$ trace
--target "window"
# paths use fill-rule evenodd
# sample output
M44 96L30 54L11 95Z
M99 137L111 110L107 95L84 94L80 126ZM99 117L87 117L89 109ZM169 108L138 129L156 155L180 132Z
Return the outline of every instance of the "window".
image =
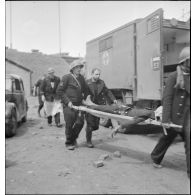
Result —
M100 52L104 51L113 47L113 44L112 37L109 37L103 40L100 40L99 45L99 50Z
M22 81L20 81L20 87L23 92L24 90L24 86Z
M159 15L156 15L154 16L147 21L147 33L151 33L151 32L155 31L160 28L160 19Z
M18 79L15 79L15 90L20 90L18 91L22 90L20 88L20 83Z

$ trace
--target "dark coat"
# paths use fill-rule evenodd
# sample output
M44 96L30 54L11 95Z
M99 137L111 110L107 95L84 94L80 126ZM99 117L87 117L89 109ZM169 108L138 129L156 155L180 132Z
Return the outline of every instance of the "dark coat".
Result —
M35 87L39 90L37 90L38 94L36 94L40 96L40 88L43 81L43 79L40 79L35 83Z
M49 78L51 77L46 77L43 81L40 88L40 94L45 96L46 101L48 101L53 102L55 98L56 99L59 99L58 95L56 94L56 90L58 86L58 85L60 82L60 78L56 76L55 75L53 79ZM54 82L54 86L52 89L51 82Z
M106 103L107 98L106 100L107 97L109 101L113 102L115 99L114 95L112 93L106 86L103 80L99 79L98 81L94 83L93 81L92 83L92 79L89 79L86 81L88 86L88 90L91 96L91 100L96 104L101 105L105 105ZM96 84L97 90L97 95L95 92L94 84Z
M57 93L61 98L63 104L66 105L71 101L75 106L81 105L82 101L87 95L87 86L84 77L81 75L80 74L77 78L78 82L75 79L72 74L68 74L63 76L61 81L57 89ZM77 83L79 82L79 84Z
M190 96L189 89L187 93L187 89L176 88L174 87L176 83L177 76L177 72L172 72L167 80L166 85L164 90L163 99L163 109L162 122L165 123L173 122L174 124L183 125L184 118L185 114L190 107ZM189 79L187 79L189 82L184 84L188 86L190 85Z

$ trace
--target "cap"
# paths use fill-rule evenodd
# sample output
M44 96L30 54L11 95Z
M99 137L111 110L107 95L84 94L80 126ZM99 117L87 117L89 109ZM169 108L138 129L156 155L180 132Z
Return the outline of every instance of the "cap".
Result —
M84 67L84 63L80 60L74 60L70 65L70 71L73 71L71 70L78 66L81 66L82 69Z
M49 68L48 71L48 75L50 73L54 73L55 72L53 68Z
M180 53L179 58L179 64L185 61L190 58L190 47L185 47L185 49L184 47Z

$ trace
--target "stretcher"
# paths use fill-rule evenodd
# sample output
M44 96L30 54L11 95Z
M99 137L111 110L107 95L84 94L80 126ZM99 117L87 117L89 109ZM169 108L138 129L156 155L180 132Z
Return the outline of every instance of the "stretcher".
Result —
M168 124L163 124L162 122L154 120L150 118L147 119L143 121L144 120L139 118L141 117L133 117L122 115L110 113L105 112L89 108L90 107L84 106L72 106L73 109L80 111L86 112L97 117L109 119L111 119L111 121L115 120L115 121L119 122L119 126L115 125L112 135L112 136L117 134L119 127L120 129L120 123L128 123L129 125L134 124L139 124L137 123L146 124L150 124L160 126L162 126L164 132L166 136L167 134L165 127ZM169 124L169 127L171 127L178 130L179 132L182 128L182 126L181 125L171 124L173 123Z

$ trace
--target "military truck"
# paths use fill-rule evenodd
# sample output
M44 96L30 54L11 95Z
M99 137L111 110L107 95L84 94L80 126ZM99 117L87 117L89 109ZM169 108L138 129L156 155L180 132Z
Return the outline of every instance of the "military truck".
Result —
M94 67L98 67L102 70L101 77L112 91L116 97L126 104L135 104L144 107L155 108L160 104L162 97L164 84L168 74L176 70L179 54L182 49L190 44L190 20L185 22L174 19L163 19L163 9L159 9L144 18L137 19L120 27L87 42L86 45L86 59L87 75L89 75Z

